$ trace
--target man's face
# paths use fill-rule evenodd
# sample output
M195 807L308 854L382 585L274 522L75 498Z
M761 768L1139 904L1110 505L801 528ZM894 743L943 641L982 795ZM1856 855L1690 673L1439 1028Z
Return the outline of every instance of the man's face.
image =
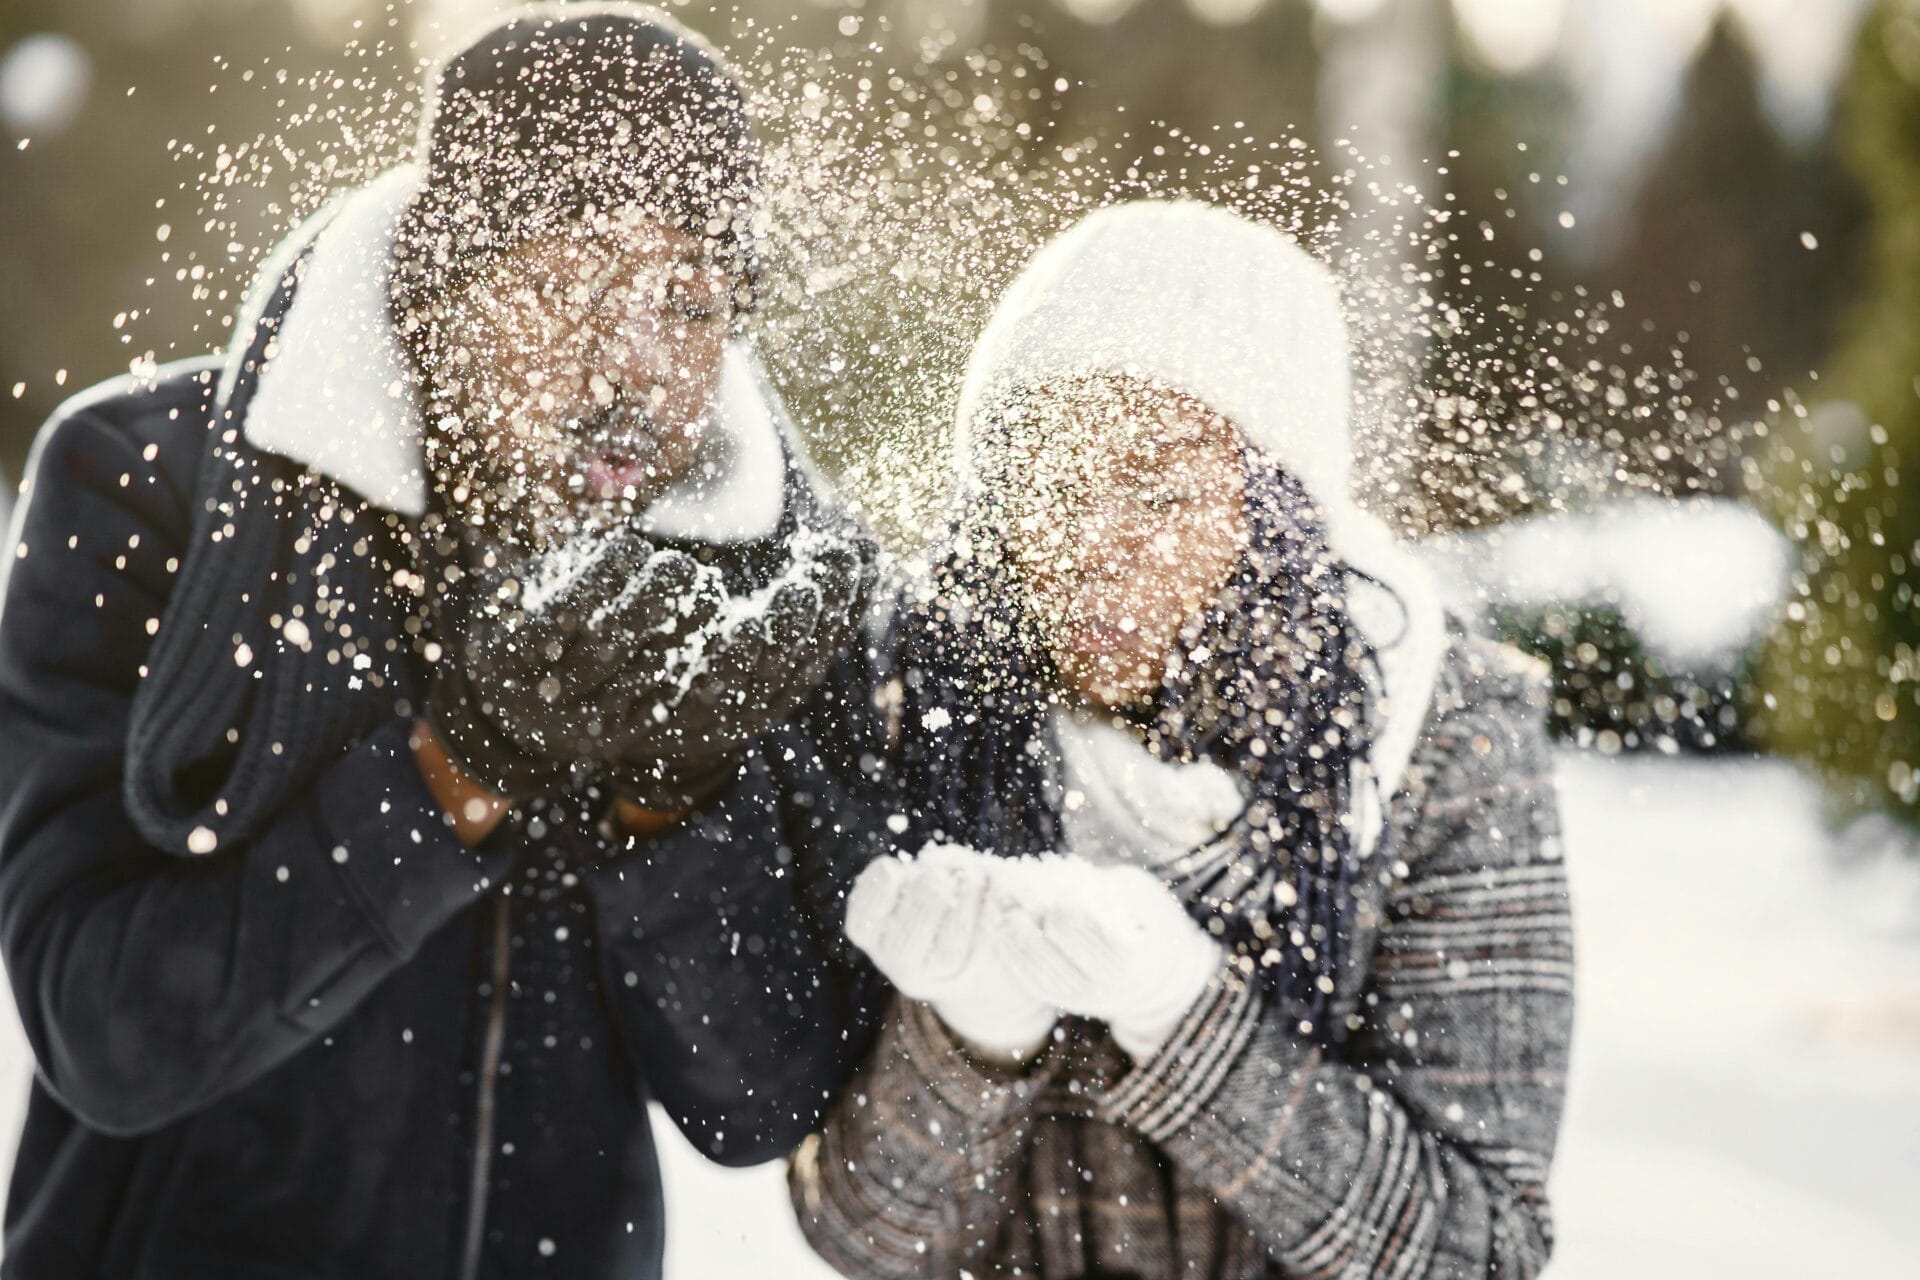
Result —
M996 478L1007 523L1007 542L1031 611L1067 689L1094 702L1118 706L1137 701L1155 688L1184 623L1226 585L1247 542L1240 435L1231 424L1186 397L1126 382L1084 384L1048 398L1012 436L1006 472Z
M650 218L602 216L558 234L532 239L511 249L450 302L433 373L458 418L432 433L457 504L479 503L516 534L542 543L572 523L616 520L642 510L691 462L707 428L733 319L733 279L703 256L698 239Z

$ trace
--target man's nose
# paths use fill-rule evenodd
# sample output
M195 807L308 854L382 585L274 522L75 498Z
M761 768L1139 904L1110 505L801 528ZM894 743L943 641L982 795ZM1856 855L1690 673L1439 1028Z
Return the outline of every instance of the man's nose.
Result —
M596 354L601 367L612 381L632 392L649 390L671 380L673 372L672 345L664 327L655 321L628 319L608 328L599 335Z

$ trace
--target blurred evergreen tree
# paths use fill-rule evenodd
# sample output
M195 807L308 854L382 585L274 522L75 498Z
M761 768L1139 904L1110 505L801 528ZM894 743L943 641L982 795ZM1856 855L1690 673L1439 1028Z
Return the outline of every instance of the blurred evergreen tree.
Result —
M1801 550L1804 580L1770 654L1768 689L1775 705L1774 738L1850 783L1855 802L1887 798L1913 815L1920 791L1920 617L1913 597L1920 558L1920 502L1901 496L1901 466L1920 457L1920 0L1878 0L1860 33L1839 108L1837 132L1845 164L1865 192L1869 215L1862 251L1864 288L1844 319L1842 339L1821 379L1805 388L1816 409L1778 433L1759 480Z
M1683 340L1703 408L1718 400L1723 416L1736 421L1765 414L1765 401L1804 377L1829 351L1850 273L1835 269L1860 218L1856 197L1825 133L1805 150L1789 145L1762 104L1755 58L1733 14L1721 14L1691 68L1668 136L1643 175L1619 249L1594 277L1626 296L1629 317L1647 322L1658 335ZM1725 477L1711 477L1707 487L1726 488ZM1809 252L1803 234L1824 250Z

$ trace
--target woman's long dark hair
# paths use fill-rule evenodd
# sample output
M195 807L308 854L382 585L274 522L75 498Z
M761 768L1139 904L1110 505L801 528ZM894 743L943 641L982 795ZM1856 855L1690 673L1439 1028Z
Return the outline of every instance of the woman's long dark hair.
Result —
M1149 749L1165 761L1212 761L1242 778L1249 803L1223 838L1183 860L1174 884L1194 914L1318 1038L1335 1043L1344 1031L1325 1015L1344 961L1349 903L1357 880L1353 787L1364 784L1371 723L1365 670L1374 657L1346 610L1346 571L1331 555L1319 516L1300 484L1279 467L1249 449L1246 453L1248 544L1230 583L1183 631L1156 693L1127 712ZM992 497L975 489L956 505L938 552L896 623L895 655L902 686L902 774L907 796L906 848L947 840L1010 857L1060 851L1063 844L1057 752L1047 725L1051 708L1067 699L1024 599Z

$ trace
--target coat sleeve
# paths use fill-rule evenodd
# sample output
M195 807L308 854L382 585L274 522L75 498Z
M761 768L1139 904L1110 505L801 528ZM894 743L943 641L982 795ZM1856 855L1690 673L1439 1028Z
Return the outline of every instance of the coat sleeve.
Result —
M1020 1170L1033 1136L1034 1102L1061 1076L1062 1055L1054 1047L1020 1071L1001 1070L973 1059L927 1005L900 997L872 1054L834 1106L821 1131L804 1141L789 1168L789 1193L803 1233L820 1256L845 1275L887 1280L941 1280L966 1273L970 1260L985 1256L1014 1212Z
M446 828L410 757L404 724L390 723L348 750L249 845L191 859L146 843L121 800L124 752L131 701L183 547L189 497L161 468L158 443L105 412L88 409L50 423L38 446L0 616L0 950L42 1078L52 1093L92 1129L129 1136L160 1128L251 1082L336 1025L368 991L407 960L427 937L482 893L497 863L466 850ZM198 432L170 437L174 449L198 449Z
M1552 1241L1544 1186L1563 1100L1572 1012L1572 960L1569 915L1549 757L1539 705L1518 673L1487 673L1479 691L1438 721L1434 745L1446 763L1428 792L1402 855L1408 873L1394 888L1372 971L1367 1030L1344 1061L1295 1038L1247 985L1223 976L1163 1050L1123 1078L1101 1101L1105 1115L1146 1135L1253 1230L1286 1273L1333 1277L1529 1277L1544 1268Z
M735 782L693 816L614 855L592 873L605 987L630 1055L650 1092L698 1149L723 1165L745 1165L785 1156L814 1128L870 1043L886 989L873 969L846 944L841 926L845 891L864 862L885 848L884 810L889 792L866 734L871 701L862 663L849 658L793 720L761 738Z

